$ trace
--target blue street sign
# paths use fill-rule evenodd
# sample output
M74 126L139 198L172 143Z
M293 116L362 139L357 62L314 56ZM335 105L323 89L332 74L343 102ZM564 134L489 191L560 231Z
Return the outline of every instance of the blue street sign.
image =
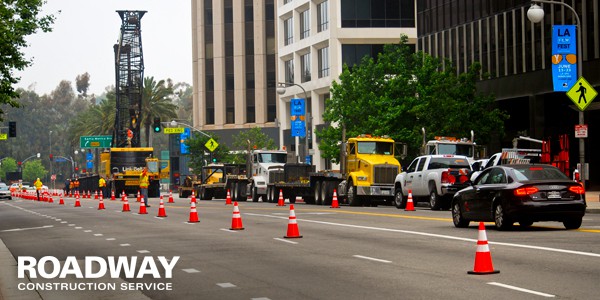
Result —
M93 160L93 153L88 152L86 155L86 160L90 161Z
M183 133L180 134L180 153L183 154L189 154L189 147L185 144L185 140L189 138L191 134L191 132L190 128L185 128Z
M312 163L312 159L310 155L307 155L305 158L305 160L306 164L311 165Z
M578 63L576 40L576 25L553 25L552 52L552 59L551 57L554 91L568 92L573 85L578 80L577 75L577 64Z
M94 164L92 163L94 162L89 161L91 162L87 162L86 167L88 169L93 169Z
M56 159L55 157L55 162L58 162L56 163L61 162L66 162L67 160L63 158L57 157Z
M305 121L303 121L296 119L298 120L291 121L291 133L292 137L305 137L306 127Z
M293 98L290 103L291 111L290 115L293 116L301 116L305 115L306 110L305 105L305 99L301 98Z

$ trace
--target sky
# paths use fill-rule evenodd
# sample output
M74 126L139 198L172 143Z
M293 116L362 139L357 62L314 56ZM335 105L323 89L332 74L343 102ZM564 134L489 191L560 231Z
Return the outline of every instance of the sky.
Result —
M192 83L191 0L48 0L43 7L42 14L54 14L56 19L51 33L39 32L27 38L29 47L22 49L28 59L33 59L33 64L21 72L14 73L22 78L17 87L33 90L40 95L48 94L55 89L62 80L70 80L74 89L76 76L88 72L90 76L89 94L101 95L108 86L115 85L115 71L113 45L117 43L120 33L121 20L116 10L147 10L146 14L141 18L142 42L144 61L144 77L152 76L157 80L171 78L175 83L180 82Z

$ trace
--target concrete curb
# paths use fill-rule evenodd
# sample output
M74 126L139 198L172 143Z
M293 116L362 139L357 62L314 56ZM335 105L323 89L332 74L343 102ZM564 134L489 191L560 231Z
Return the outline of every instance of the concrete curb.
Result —
M1 239L0 240L0 300L7 299L5 300L21 299L25 300L36 299L43 299L36 291L26 290L18 290L18 283L30 283L29 278L21 279L17 278L17 261Z

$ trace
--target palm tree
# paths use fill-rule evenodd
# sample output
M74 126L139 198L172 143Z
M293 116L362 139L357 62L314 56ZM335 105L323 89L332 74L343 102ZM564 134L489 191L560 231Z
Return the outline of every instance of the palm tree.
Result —
M146 143L149 144L150 138L150 128L154 117L157 117L164 121L177 118L177 105L173 104L172 100L173 94L173 85L169 79L167 83L164 79L156 82L153 77L144 77L144 86L142 102L141 124L144 124L145 131Z
M116 100L113 92L112 94L107 94L107 98L102 100L98 105L94 105L84 112L76 117L70 124L69 137L71 145L79 145L79 136L100 135L111 135L113 131L116 107Z

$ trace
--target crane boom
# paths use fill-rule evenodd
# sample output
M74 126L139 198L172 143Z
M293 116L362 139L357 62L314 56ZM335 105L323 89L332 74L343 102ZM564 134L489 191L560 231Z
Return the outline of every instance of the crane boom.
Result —
M143 78L144 66L141 35L141 19L147 11L117 11L121 18L122 22L118 44L114 44L116 79L116 112L113 136L113 147L140 147L140 124L139 120L142 108ZM129 145L127 135L128 128L132 131L133 136Z

